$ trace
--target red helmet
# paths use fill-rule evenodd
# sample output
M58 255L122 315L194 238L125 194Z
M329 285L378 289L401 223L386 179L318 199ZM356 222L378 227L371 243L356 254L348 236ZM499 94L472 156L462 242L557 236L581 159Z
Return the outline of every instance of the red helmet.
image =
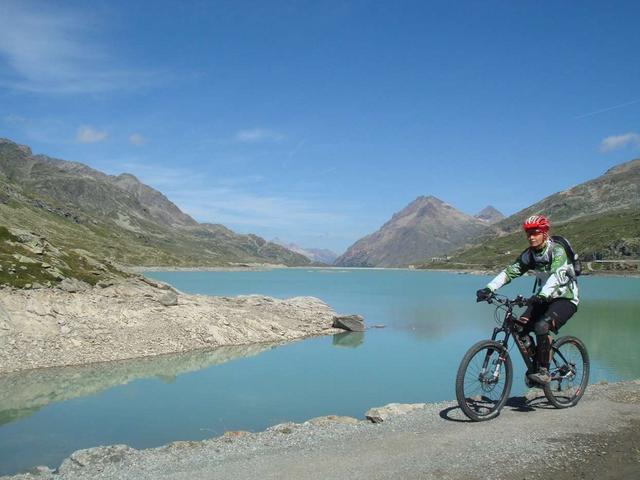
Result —
M537 229L546 233L549 229L550 225L548 220L545 216L541 215L532 215L526 219L523 223L523 229L526 231L532 229Z

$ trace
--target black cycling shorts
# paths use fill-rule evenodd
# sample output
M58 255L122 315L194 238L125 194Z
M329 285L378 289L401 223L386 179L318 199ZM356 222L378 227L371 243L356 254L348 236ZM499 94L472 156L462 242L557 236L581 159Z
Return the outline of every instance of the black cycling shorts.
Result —
M549 304L538 304L530 305L520 317L521 321L528 320L525 326L525 332L529 333L535 330L535 324L542 321L547 323L550 330L556 333L573 315L577 310L577 306L569 300L561 298L552 300Z

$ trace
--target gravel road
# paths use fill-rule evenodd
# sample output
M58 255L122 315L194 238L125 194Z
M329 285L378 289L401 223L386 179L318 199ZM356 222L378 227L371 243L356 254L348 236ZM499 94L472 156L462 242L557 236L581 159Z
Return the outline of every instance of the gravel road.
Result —
M543 396L512 397L499 418L483 423L469 423L453 402L433 404L377 424L342 417L313 419L302 424L281 424L259 433L227 432L224 436L200 442L178 442L159 448L138 451L125 446L111 446L75 452L54 472L44 468L35 473L4 478L23 479L170 479L174 480L235 479L400 479L404 480L419 479L640 479L640 380L590 386L579 406L559 411L547 404Z

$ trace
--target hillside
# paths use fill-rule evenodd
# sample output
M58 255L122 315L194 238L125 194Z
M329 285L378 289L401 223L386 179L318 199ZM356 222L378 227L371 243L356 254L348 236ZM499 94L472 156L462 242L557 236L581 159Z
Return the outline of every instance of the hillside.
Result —
M42 237L37 236L27 231L15 230L11 231L0 225L0 285L9 285L20 288L35 288L56 285L66 279L80 280L90 285L94 285L101 281L106 282L118 277L122 278L129 276L109 262L102 262L95 259L87 252L80 249L70 250L57 247Z
M382 267L405 266L429 257L440 256L462 246L475 236L484 232L489 228L487 223L459 211L433 196L421 196L397 213L376 232L357 241L340 257L336 260L335 265L357 267Z
M133 175L110 176L84 165L32 154L28 147L18 145L8 140L0 139L0 226L22 229L43 237L60 248L86 250L96 257L128 265L149 266L161 265L174 266L221 266L252 263L303 265L311 263L306 257L269 242L255 235L237 234L221 225L200 224L183 212L159 192L141 183Z
M640 209L640 159L635 159L616 166L608 170L601 176L568 189L551 195L495 224L496 228L503 232L510 232L519 229L523 219L534 214L542 214L551 219L552 223L563 223L580 217L618 210L634 209Z
M479 237L475 245L454 251L446 262L435 262L425 258L418 268L484 268L495 269L513 260L527 245L521 230L522 220L533 214L543 214L549 217L552 224L552 233L566 236L584 261L592 262L587 270L610 269L635 271L638 267L636 262L640 257L640 158L610 168L601 176L550 196L494 224L494 229ZM614 260L621 262L609 263Z
M638 265L635 261L640 259L640 212L637 208L586 216L554 226L551 234L559 234L570 240L573 247L585 264L584 268L585 272L596 270L638 270ZM503 267L514 260L528 246L523 232L518 231L491 239L482 244L452 254L447 262L425 262L418 268L494 269ZM613 264L598 261L623 260Z

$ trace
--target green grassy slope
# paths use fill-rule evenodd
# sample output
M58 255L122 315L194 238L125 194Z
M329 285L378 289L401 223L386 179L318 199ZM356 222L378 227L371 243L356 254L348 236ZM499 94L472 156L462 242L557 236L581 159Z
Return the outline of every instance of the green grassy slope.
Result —
M585 216L578 219L556 225L550 233L566 236L584 263L597 260L640 260L640 211L636 208ZM519 231L488 240L481 245L462 251L455 252L450 255L449 261L441 263L431 263L425 262L418 268L470 268L494 269L503 267L516 259L517 255L528 246L523 232ZM603 268L603 265L593 264L592 269Z
M7 285L18 288L55 285L65 278L74 278L95 285L98 281L127 276L108 262L102 262L83 252L61 248L54 245L42 238L25 231L21 232L17 230L11 231L4 226L0 225L0 285Z

